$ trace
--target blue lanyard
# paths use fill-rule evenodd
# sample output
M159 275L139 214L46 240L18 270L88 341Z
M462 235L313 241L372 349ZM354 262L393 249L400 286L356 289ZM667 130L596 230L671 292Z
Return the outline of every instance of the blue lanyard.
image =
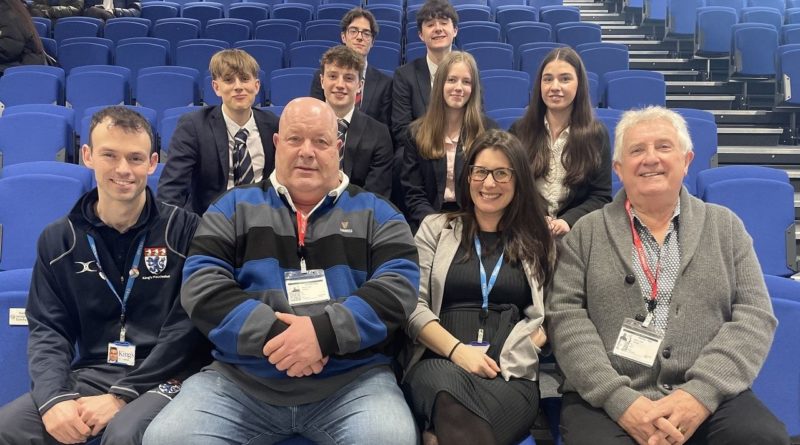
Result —
M476 235L474 242L480 268L482 300L482 310L484 314L488 313L488 298L491 291L494 286L502 264L504 256L504 251L500 256L487 283L487 281L485 269L481 259L481 244L479 239Z
M120 342L124 342L126 330L125 326L126 316L126 304L132 290L134 282L139 275L138 268L145 240L145 233L139 237L139 241L135 256L131 266L123 297L120 297L113 284L104 272L101 264L94 239L91 235L87 234L87 239L96 261L100 277L105 280L110 289L119 302L121 307L121 313L120 320L121 324L120 337Z

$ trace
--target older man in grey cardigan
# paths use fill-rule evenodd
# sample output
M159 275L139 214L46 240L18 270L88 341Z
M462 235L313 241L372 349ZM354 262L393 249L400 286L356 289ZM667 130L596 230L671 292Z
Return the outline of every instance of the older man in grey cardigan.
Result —
M739 219L727 209L704 203L688 194L681 184L693 157L692 144L683 118L661 107L627 112L617 126L613 167L625 186L613 202L581 219L563 241L560 260L547 306L552 346L565 375L561 427L566 444L789 444L786 429L749 390L767 355L777 323L750 238Z

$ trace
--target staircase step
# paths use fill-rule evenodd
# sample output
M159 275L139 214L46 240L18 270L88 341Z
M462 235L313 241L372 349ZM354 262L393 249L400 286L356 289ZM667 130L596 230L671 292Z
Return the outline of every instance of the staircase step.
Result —
M607 40L615 42L619 40L644 40L648 37L644 34L608 34L602 33L602 40Z
M685 108L696 108L708 110L730 110L737 97L736 95L667 95L666 98L668 106L674 108L678 107Z
M667 50L637 50L635 51L629 51L629 56L640 56L653 58L657 58L660 56L666 58L670 56L671 52Z
M696 68L692 63L691 59L678 59L672 58L668 59L658 58L630 58L630 68L633 69L660 70L684 70L688 68Z
M665 81L692 81L697 80L701 73L696 70L656 70L664 75Z
M773 165L776 164L796 164L800 163L800 149L793 146L778 146L768 147L746 146L718 146L718 160L720 165L729 164Z
M713 114L718 125L739 126L753 125L778 126L782 126L786 124L789 118L785 114L764 110L708 110Z
M778 144L780 139L784 132L783 128L777 127L758 127L750 126L732 127L718 126L718 145L725 145L738 144L738 146L746 146L752 149L756 147L774 149ZM765 163L773 163L780 162L771 158L773 162L762 162ZM758 151L759 154L763 154L763 151ZM780 151L781 154L786 152ZM796 149L799 153L800 149Z
M741 85L723 82L707 81L666 81L667 94L741 94L742 89Z
M675 51L675 42L665 42L654 40L638 40L622 39L624 40L608 39L606 38L602 40L612 43L619 43L628 46L629 51L650 50L662 50Z

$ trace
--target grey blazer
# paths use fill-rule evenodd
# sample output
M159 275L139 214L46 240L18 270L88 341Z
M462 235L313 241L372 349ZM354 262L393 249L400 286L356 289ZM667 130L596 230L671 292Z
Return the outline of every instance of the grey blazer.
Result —
M625 277L633 274L630 223L624 207L626 196L624 189L619 192L612 203L581 218L562 240L559 263L548 299L548 325L552 347L565 376L564 391L575 391L592 406L604 409L612 419L617 420L639 395L655 401L678 389L688 392L713 413L721 403L749 388L767 356L777 324L752 242L740 219L726 208L705 203L691 196L684 187L681 192L679 226L680 264L669 310L669 321L654 367L647 367L615 356L612 351L624 318L633 318L646 312L639 283Z
M422 328L430 322L439 320L438 315L441 310L445 279L460 242L462 226L460 220L447 221L446 214L433 214L424 219L415 237L420 263L420 290L417 308L413 311L406 325L406 331L410 341L405 352L405 359L401 359L406 372L420 359L426 348L417 339ZM503 379L518 378L537 380L539 350L529 336L542 325L544 318L543 291L536 279L529 264L523 263L531 290L531 305L524 310L524 317L513 328L501 350L499 365Z

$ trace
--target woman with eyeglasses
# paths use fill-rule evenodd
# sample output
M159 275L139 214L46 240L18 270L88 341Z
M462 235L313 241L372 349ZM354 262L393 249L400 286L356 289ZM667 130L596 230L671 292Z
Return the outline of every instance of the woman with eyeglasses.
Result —
M600 208L611 200L611 170L609 138L604 126L594 118L590 101L588 78L581 59L574 50L564 47L553 49L544 59L538 73L529 105L523 117L512 125L510 132L518 137L528 152L537 186L547 204L548 219L552 233L557 236L565 235L579 218L592 211Z
M481 100L482 96L477 66L474 58L466 52L452 51L439 64L432 85L429 105L424 115L410 124L405 144L401 182L405 195L406 215L412 227L416 229L426 216L443 210L450 211L458 209L456 198L457 188L456 180L463 167L464 147L468 147L476 138L488 128L498 126L482 114Z
M439 445L468 443L491 444L515 444L528 434L538 411L538 354L546 342L542 293L553 273L554 245L545 216L545 205L536 190L526 152L515 137L501 130L488 130L476 139L466 152L465 167L458 178L457 197L460 210L426 217L416 235L421 277L418 307L409 318L406 329L410 341L401 358L405 371L403 386L414 412L423 427L425 443L432 443L433 435Z

